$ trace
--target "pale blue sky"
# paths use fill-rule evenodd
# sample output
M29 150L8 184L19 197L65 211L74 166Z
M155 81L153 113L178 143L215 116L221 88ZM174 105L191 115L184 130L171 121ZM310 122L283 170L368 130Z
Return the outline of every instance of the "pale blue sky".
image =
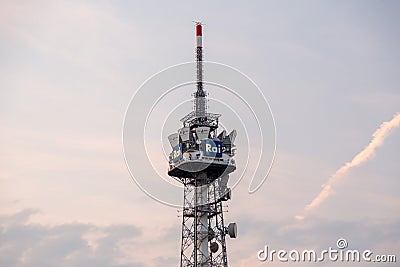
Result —
M347 238L351 247L391 254L400 252L400 215L399 173L400 129L395 129L373 159L349 172L335 190L335 194L299 224L293 219L319 192L321 187L337 169L350 160L368 144L372 134L382 122L390 120L400 109L400 30L399 1L253 1L249 3L231 1L208 1L204 2L162 1L1 1L0 6L0 148L0 266L177 266L179 259L181 218L177 218L176 209L161 204L146 196L131 179L125 165L122 149L122 127L124 115L133 93L148 77L169 66L194 59L194 19L205 22L204 34L205 58L235 67L253 79L259 86L271 105L276 120L278 145L276 162L267 181L259 191L252 195L247 194L247 185L237 186L225 220L238 222L240 236L235 240L228 240L228 255L231 267L257 266L256 252L266 244L276 249L325 248L333 246L339 237ZM289 266L273 262L270 266ZM156 97L149 93L149 101Z

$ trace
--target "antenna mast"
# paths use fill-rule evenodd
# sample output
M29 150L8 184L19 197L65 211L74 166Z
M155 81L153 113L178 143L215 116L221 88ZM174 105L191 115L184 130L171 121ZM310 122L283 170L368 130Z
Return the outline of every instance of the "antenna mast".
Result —
M197 89L194 95L194 110L182 119L183 127L179 131L168 136L171 146L173 150L169 158L169 168L168 175L173 177L184 185L184 198L182 210L182 222L181 267L227 267L228 265L225 236L228 235L232 238L236 238L237 234L236 223L231 223L226 227L224 223L222 203L231 199L231 191L228 187L229 173L235 171L236 165L234 158L236 131L234 129L228 136L224 130L218 134L218 120L220 114L207 113L207 104L206 93L203 87L202 22L196 22L196 45Z
M198 117L205 117L206 113L206 94L204 90L203 89L203 57L202 30L202 23L200 22L195 22L196 24L196 52L197 74L197 90L195 94L195 115Z

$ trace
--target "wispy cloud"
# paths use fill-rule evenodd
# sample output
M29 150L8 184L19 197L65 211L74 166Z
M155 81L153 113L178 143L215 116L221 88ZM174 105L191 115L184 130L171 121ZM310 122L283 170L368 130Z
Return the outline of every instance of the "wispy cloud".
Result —
M335 172L330 178L327 183L323 185L320 193L304 208L304 212L307 212L317 207L333 193L333 186L352 168L360 165L366 162L375 156L376 149L382 146L387 136L391 133L393 129L397 128L400 124L400 113L396 113L390 121L383 122L377 130L373 133L371 142L349 162L346 163ZM300 220L304 219L304 215L298 215L294 218Z

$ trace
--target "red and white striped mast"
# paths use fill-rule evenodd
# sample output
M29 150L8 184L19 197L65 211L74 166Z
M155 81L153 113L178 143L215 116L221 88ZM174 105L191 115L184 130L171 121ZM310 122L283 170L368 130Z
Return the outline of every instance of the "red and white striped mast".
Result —
M203 89L203 57L202 30L202 23L200 22L195 22L196 24L196 52L197 74L197 90L195 94L195 116L197 117L204 118L206 115L206 111L207 107L206 102L206 94L204 90Z

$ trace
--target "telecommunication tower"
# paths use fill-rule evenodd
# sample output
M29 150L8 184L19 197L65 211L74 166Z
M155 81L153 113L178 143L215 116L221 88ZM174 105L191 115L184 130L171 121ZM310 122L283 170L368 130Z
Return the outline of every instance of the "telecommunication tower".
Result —
M227 135L225 130L218 132L218 126L220 114L207 113L207 96L203 84L203 68L202 25L199 21L195 23L196 39L197 89L194 95L194 110L181 119L183 126L179 131L168 136L173 151L169 157L169 169L168 174L183 184L184 188L184 195L182 213L181 263L180 267L209 267L213 266L224 267L228 266L225 236L229 235L232 239L237 237L237 228L236 223L231 223L225 227L223 215L223 203L231 198L231 191L228 187L229 173L235 171L236 167L234 157L236 149L234 142L237 134L235 129Z

